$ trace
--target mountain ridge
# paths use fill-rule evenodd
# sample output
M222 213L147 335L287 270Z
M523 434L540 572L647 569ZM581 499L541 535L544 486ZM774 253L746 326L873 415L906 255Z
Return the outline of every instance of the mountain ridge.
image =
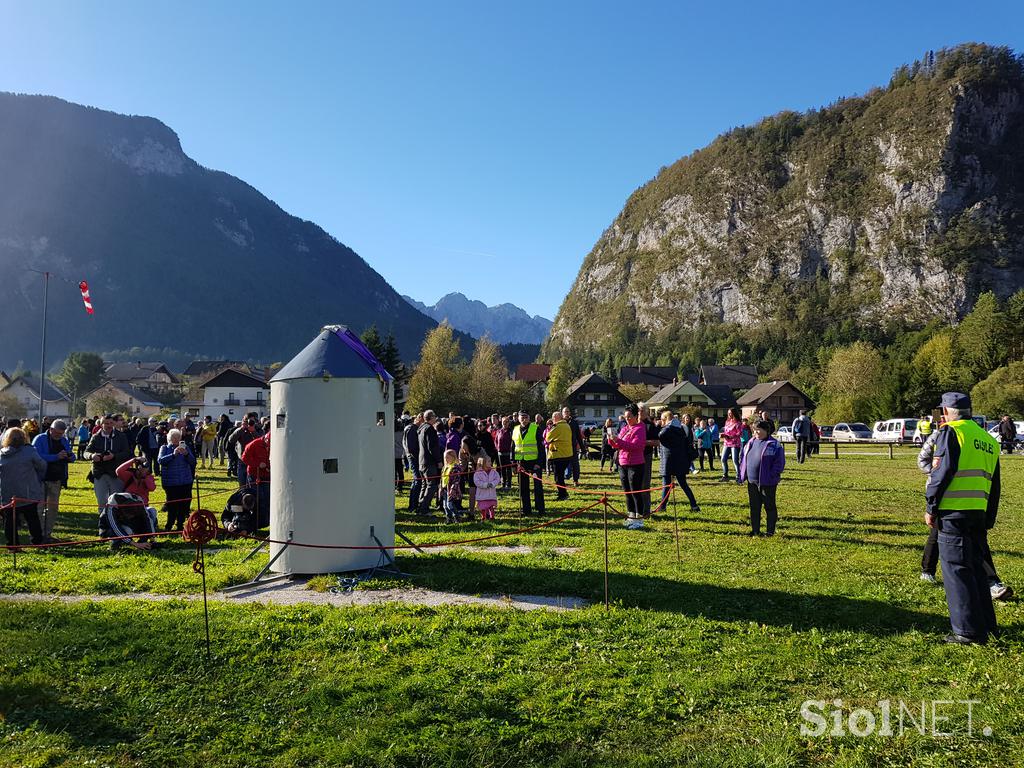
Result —
M439 322L447 321L455 328L478 338L487 335L496 343L540 344L548 334L552 321L537 315L532 316L520 307L507 302L489 307L481 301L470 299L460 292L453 292L444 296L431 306L405 295L401 296L418 310Z

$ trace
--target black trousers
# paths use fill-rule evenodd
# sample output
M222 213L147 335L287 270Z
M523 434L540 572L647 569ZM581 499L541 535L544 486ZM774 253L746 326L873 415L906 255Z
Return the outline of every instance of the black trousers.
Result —
M181 530L189 514L191 501L191 485L180 485L176 486L164 486L167 499L166 503L167 519L165 530L169 532L173 528Z
M938 527L929 528L922 558L922 572L935 576L939 560L938 533ZM987 530L981 543L983 562L989 584L1001 582L996 571L987 539Z
M416 510L417 514L426 515L430 513L430 506L437 495L439 487L440 477L440 468L436 465L421 465L420 470L422 477L422 490L419 499L418 505Z
M395 484L398 493L402 493L404 489L404 459L399 457L394 458L395 476Z
M710 471L714 471L714 453L712 448L699 448L699 461L700 469L704 470L704 458L706 457L708 461L708 467Z
M681 488L685 494L689 502L691 509L695 509L699 506L691 489L687 482L687 467L682 468L662 475L662 485L666 486L670 484L674 479L677 487ZM670 493L670 489L666 487L663 489L661 501L659 506L663 508Z
M408 511L414 511L418 506L423 485L422 474L418 468L418 458L410 458L411 471L413 479L410 485L410 491L408 505Z
M937 538L952 629L955 634L984 641L996 628L996 619L984 564L983 544L986 540L983 514L960 519L940 518Z
M512 453L507 453L499 452L498 457L498 462L500 466L499 472L502 480L502 488L507 490L513 488L513 474L514 470L512 458Z
M750 513L751 529L754 534L759 534L761 526L761 513L763 505L767 518L766 533L770 535L775 533L777 519L776 494L777 486L762 486L748 482L747 484Z
M620 479L623 490L627 492L625 497L627 512L630 517L643 517L643 505L639 493L630 493L644 488L645 464L619 466Z
M522 514L527 515L531 514L530 485L530 478L527 473L540 477L542 464L539 458L535 461L516 461L519 478L519 485ZM533 479L533 487L534 505L538 514L545 512L544 501L543 485L539 479Z
M803 463L806 458L809 454L808 446L809 444L808 438L800 436L795 438L796 448L796 454L798 463Z
M552 471L559 486L564 486L567 484L566 473L570 467L571 459L567 458L559 458L557 459L551 459ZM564 488L560 487L557 490L556 500L564 500L569 498L568 492Z
M18 533L18 515L24 518L29 531L31 544L43 544L42 530L38 510L38 504L27 504L14 507L8 507L3 510L4 518L4 529L7 546L15 546L19 544Z

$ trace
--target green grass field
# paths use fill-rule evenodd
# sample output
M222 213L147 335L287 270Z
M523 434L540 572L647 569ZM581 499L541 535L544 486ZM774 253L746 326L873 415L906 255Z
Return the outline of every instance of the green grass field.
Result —
M704 473L692 482L703 510L695 516L680 502L681 561L676 560L672 506L644 531L609 530L612 610L603 608L603 526L599 508L542 530L492 542L529 545L529 555L449 549L431 554L398 553L414 585L458 592L579 596L594 602L591 608L561 613L466 607L274 607L212 603L213 664L203 660L201 606L193 601L142 603L116 599L117 593L144 591L185 595L200 591L189 544L173 543L153 553L88 548L19 555L16 571L8 554L0 558L0 591L106 595L102 600L0 604L0 766L188 766L851 765L1012 765L1024 762L1022 612L1019 601L996 604L1004 635L988 647L949 647L938 642L949 629L942 589L919 582L923 480L906 448L890 461L885 455L819 457L800 467L791 460L779 492L780 534L771 540L747 538L745 490ZM1024 589L1024 460L1011 456L1003 462L1004 502L990 540L1003 581ZM808 700L842 700L841 713L863 706L880 718L880 700L892 701L894 735L801 735L801 703ZM522 525L511 498L502 498L497 522L446 526L399 518L399 528L417 542L441 542L512 530ZM209 547L206 570L211 588L248 580L267 558L240 563L249 545L229 541ZM94 536L95 511L66 513L61 538ZM922 701L927 709L926 735L895 720L900 700L919 717ZM587 489L618 489L616 480L587 461L583 478ZM65 500L82 506L93 500L79 467ZM547 517L564 514L592 500L579 494L557 505L550 494ZM209 471L203 475L204 494L232 487ZM940 704L932 721L932 702L973 700L969 736L965 706ZM210 497L218 513L226 494Z

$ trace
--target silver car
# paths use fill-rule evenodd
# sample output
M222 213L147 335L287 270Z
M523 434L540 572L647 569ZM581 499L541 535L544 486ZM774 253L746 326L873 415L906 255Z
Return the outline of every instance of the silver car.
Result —
M838 442L854 442L860 440L870 440L872 437L872 430L866 424L858 422L840 422L835 425L832 436L833 441Z

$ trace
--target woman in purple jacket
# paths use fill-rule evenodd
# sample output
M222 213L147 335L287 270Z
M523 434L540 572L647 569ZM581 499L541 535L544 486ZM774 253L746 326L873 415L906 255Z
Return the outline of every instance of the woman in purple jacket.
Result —
M760 536L761 510L764 506L767 516L766 536L774 536L777 521L776 490L785 466L785 456L783 448L770 434L771 426L767 421L761 420L754 423L754 437L746 443L743 450L739 478L747 483L748 496L750 509L751 531L750 536Z

